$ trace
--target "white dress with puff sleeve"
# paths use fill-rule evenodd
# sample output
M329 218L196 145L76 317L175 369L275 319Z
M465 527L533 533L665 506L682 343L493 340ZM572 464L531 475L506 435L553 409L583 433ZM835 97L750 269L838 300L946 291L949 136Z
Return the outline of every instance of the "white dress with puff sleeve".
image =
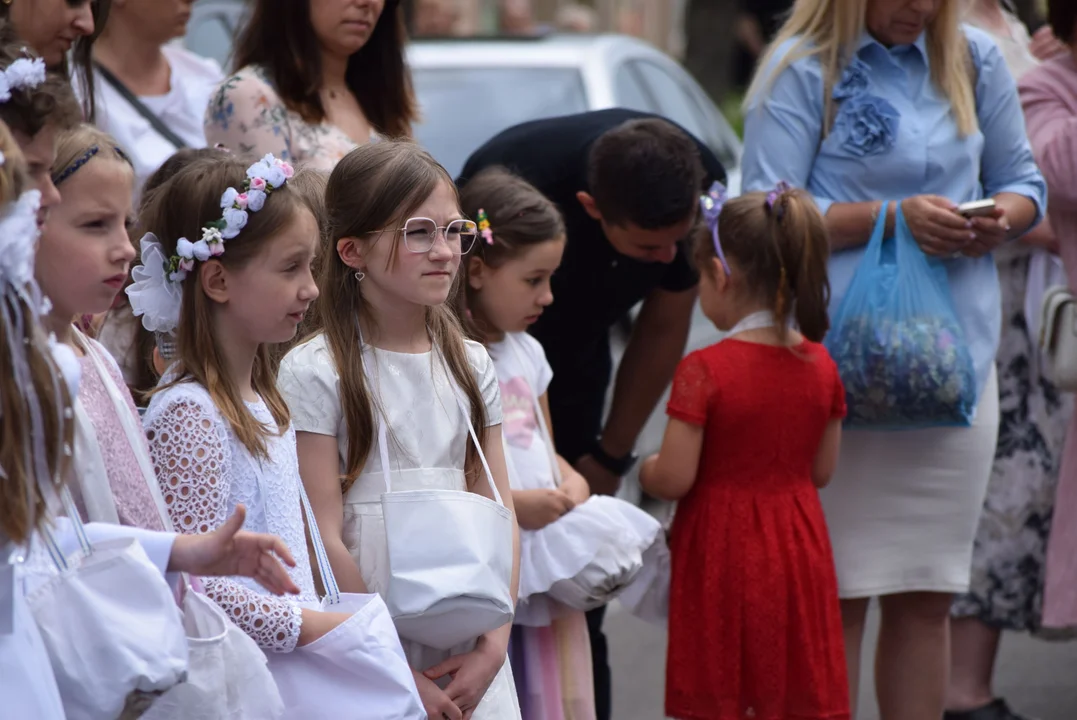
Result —
M363 347L364 366L381 404L389 432L389 458L394 470L394 491L425 489L466 490L464 469L468 430L445 371L434 353L405 354ZM296 431L336 437L342 472L348 454L348 431L341 407L339 374L323 333L289 351L282 363L277 384L290 407ZM376 437L361 473L344 498L343 539L370 591L385 594L389 577L388 552L380 498L385 489ZM513 720L521 717L510 666L507 660L473 715L473 720ZM467 341L467 356L486 403L488 427L501 424L502 416L496 371L486 350L481 344ZM474 642L445 652L403 639L404 652L415 671L426 670L449 657L473 650Z

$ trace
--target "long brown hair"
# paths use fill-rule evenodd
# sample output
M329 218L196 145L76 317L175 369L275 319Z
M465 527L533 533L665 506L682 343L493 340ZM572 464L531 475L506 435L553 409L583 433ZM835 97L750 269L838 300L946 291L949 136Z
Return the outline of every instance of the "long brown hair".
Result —
M74 424L66 418L73 404L68 388L54 364L40 321L36 289L11 287L5 280L0 290L0 376L0 530L0 547L7 540L22 544L44 520L46 504L41 486L59 488L68 462ZM0 169L0 213L6 212L29 185L25 161L7 126L0 122L0 149L6 158ZM28 370L29 378L18 376L16 366ZM40 460L44 460L47 477L40 477Z
M389 227L400 227L404 220L427 200L441 182L452 186L451 176L426 151L410 141L388 141L361 146L343 158L330 175L326 195L329 229L319 275L320 295L314 306L313 329L324 333L339 374L341 402L349 440L342 489L346 493L364 467L373 442L375 403L365 373L356 313L368 322L377 323L363 297L362 286L354 277L355 270L343 262L336 250L337 241L346 238L368 238L370 233ZM435 345L443 353L451 375L469 401L472 423L479 433L486 425L486 406L467 356L463 331L454 312L447 304L427 308L427 322ZM469 440L466 468L475 468L477 453ZM393 234L390 258L395 257L401 234Z
M310 0L254 0L251 17L239 36L235 48L235 71L253 64L263 67L286 106L311 123L321 122L327 117L319 93L322 81L321 48L310 18ZM384 7L365 45L347 60L346 84L356 98L367 119L378 132L391 137L407 137L418 114L410 73L404 61L405 26L399 0L386 0Z
M830 291L827 269L829 254L829 239L823 218L811 197L801 190L793 189L777 193L771 205L766 192L748 193L728 202L719 215L720 244L728 260L735 264L734 274L743 273L741 285L767 299L773 310L781 336L784 341L789 320L795 319L802 334L811 341L821 342L829 327L828 306ZM716 255L712 234L702 230L695 237L694 261L705 272L713 272L713 261Z
M144 403L159 380L152 353L157 345L155 334L145 329L140 319L129 312L130 304L125 291L133 282L133 277L129 274L122 293L118 294L117 303L108 314L98 332L99 337L103 334L106 325L117 322L128 324L121 331L134 334L129 360L133 360L132 377L128 387L137 404ZM142 196L141 206L145 206L148 197L157 189L184 167L197 160L207 158L228 157L225 151L212 148L184 148L174 153L153 173L147 178L141 190ZM128 229L129 237L135 248L136 256L131 266L140 264L140 240L143 233L138 222L133 222Z
M252 386L271 410L276 427L268 427L256 420L245 405L240 391L226 371L225 358L213 335L215 302L205 294L198 276L200 262L184 281L179 324L176 329L178 369L173 380L157 388L156 393L181 382L194 381L206 388L217 407L243 445L256 457L266 457L265 438L285 432L290 421L289 410L278 390L269 347L259 346L252 373ZM232 156L195 159L148 197L140 216L140 228L156 235L167 258L175 255L179 238L201 237L203 226L221 217L220 198L227 188L242 188L248 163ZM307 209L303 197L292 189L290 182L272 192L261 211L248 213L248 222L237 236L228 240L225 253L206 262L218 262L232 270L243 268L267 246L267 240L291 222L296 212Z

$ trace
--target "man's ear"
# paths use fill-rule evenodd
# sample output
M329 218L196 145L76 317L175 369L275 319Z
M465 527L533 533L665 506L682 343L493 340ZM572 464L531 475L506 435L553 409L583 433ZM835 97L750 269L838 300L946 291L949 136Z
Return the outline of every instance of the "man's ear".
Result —
M585 211L592 219L600 221L602 220L602 216L596 205L593 197L585 191L579 191L576 195L578 201L584 209Z
M227 271L219 261L209 260L201 264L199 271L199 280L206 296L217 303L226 303L229 299L228 276Z
M483 285L488 268L481 258L473 256L468 259L468 266L467 271L468 283L471 289L477 291L481 290Z

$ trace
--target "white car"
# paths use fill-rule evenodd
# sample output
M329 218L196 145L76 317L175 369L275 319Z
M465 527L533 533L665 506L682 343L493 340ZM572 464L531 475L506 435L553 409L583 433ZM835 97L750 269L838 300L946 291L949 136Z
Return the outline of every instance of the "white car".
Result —
M730 125L690 75L675 61L643 41L620 35L552 35L538 38L418 40L408 46L408 59L423 114L415 135L455 177L472 151L498 132L517 124L540 118L622 106L661 115L676 122L704 142L727 168L734 191L739 187L740 142Z
M677 62L643 41L620 35L554 35L532 38L470 38L411 41L407 47L407 61L411 69L422 117L415 129L416 137L456 178L470 154L498 132L517 124L537 119L621 106L665 116L682 126L709 146L727 170L732 195L739 190L740 141L727 121L695 81ZM184 45L197 53L212 57L227 67L232 47L232 38L245 13L244 0L200 0L194 6Z

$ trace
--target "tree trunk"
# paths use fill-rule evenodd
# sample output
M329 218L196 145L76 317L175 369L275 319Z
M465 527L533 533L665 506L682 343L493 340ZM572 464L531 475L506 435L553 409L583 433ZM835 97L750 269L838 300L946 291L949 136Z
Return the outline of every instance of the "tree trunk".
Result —
M735 57L736 41L735 30L739 4L737 0L689 0L685 16L685 67L696 79L716 104L720 104L733 83L733 62Z

